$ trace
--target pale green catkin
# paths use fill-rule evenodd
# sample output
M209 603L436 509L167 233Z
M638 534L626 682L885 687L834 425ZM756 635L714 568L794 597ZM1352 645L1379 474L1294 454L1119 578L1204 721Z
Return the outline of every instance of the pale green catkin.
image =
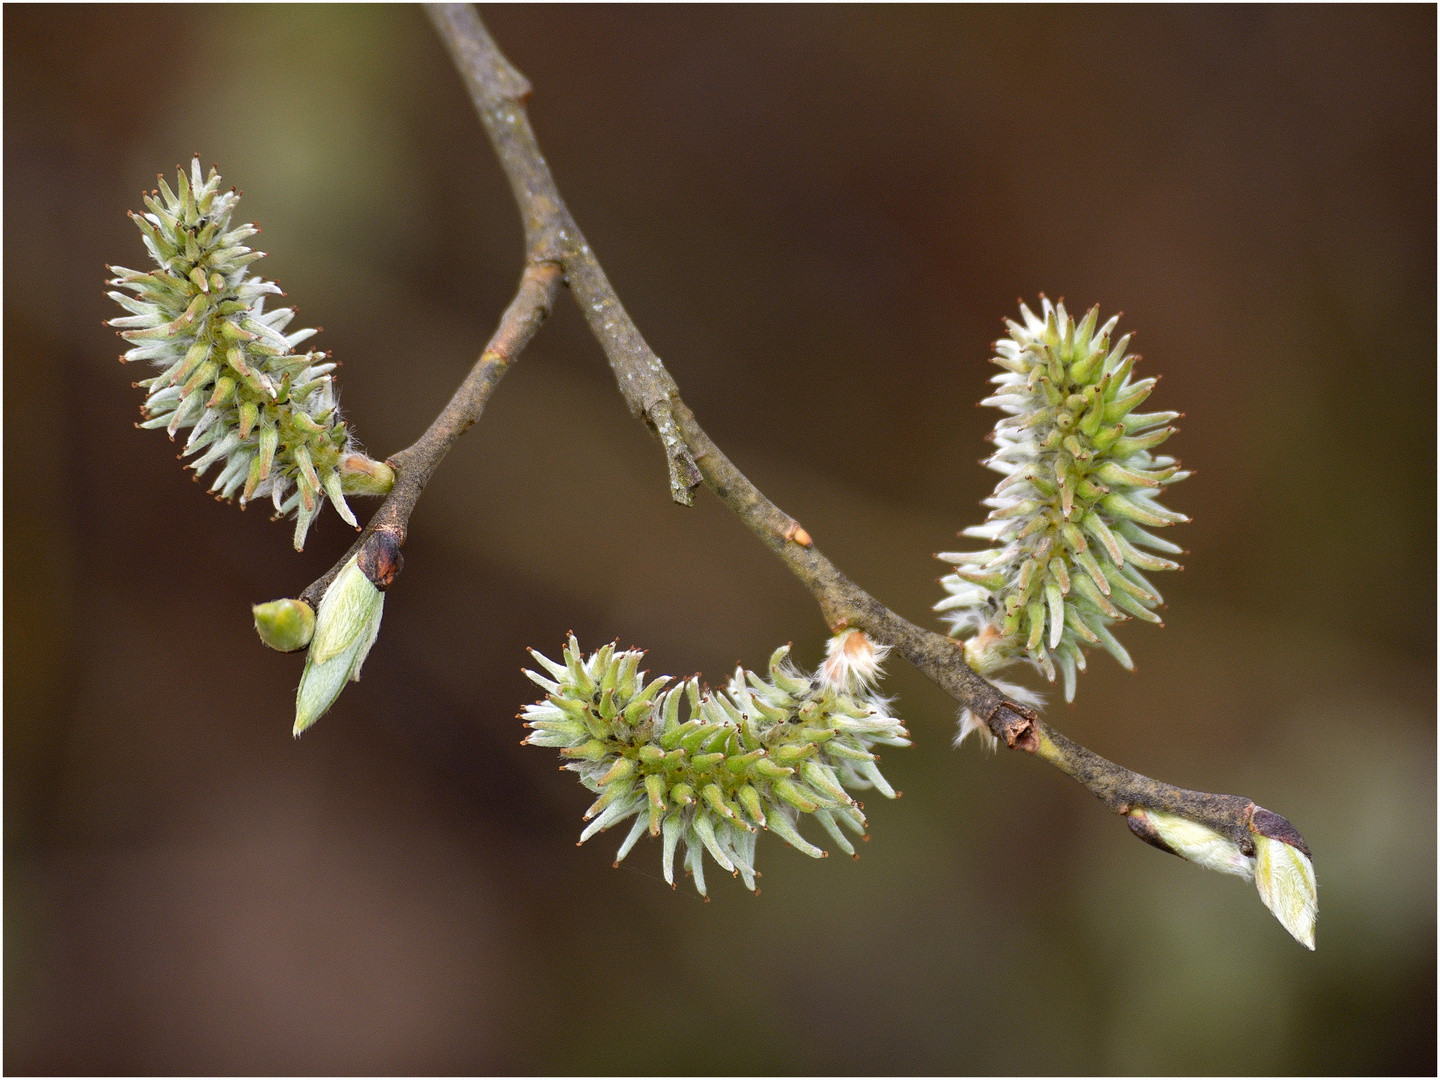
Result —
M277 284L249 275L249 265L264 255L242 244L259 230L252 225L229 226L239 195L233 188L223 192L215 168L203 179L197 154L188 176L180 169L175 192L160 178L158 190L143 197L148 213L131 214L158 269L147 273L111 265L111 284L135 294L113 291L107 294L132 314L109 321L132 346L121 361L150 360L162 373L135 384L148 392L140 428L165 428L172 439L183 429L191 430L183 453L200 455L188 465L200 476L216 464L220 469L209 490L226 500L238 494L242 506L252 498L269 496L278 515L296 513L294 546L300 549L325 497L348 524L359 527L345 499L345 493L382 494L394 479L388 467L361 454L338 411L330 363L325 353L293 351L317 331L283 332L295 314L291 307L265 311L265 296L282 293Z
M619 850L616 865L644 834L662 838L663 877L673 885L677 851L700 893L705 895L704 853L754 890L756 830L764 828L816 859L827 853L803 838L798 828L806 818L818 822L843 852L855 854L844 828L863 837L867 818L848 790L876 788L888 798L896 795L876 765L875 745L909 746L908 732L872 690L884 652L855 630L832 639L829 659L813 677L787 663L788 646L775 650L767 678L739 668L725 691L703 691L696 678L673 685L669 676L648 681L639 669L643 651L617 651L612 644L585 658L572 635L559 664L532 650L533 658L553 679L529 670L525 674L546 692L546 700L527 706L521 716L532 731L525 743L558 748L586 787L597 794L580 841L634 816L635 820Z
M1074 699L1076 671L1085 669L1085 646L1101 645L1128 669L1133 663L1109 628L1132 617L1157 623L1161 596L1144 572L1178 569L1178 563L1153 553L1177 554L1182 549L1146 531L1190 519L1159 505L1159 490L1188 476L1173 458L1150 453L1176 431L1169 425L1179 413L1134 411L1152 391L1156 379L1133 380L1128 334L1111 347L1109 336L1119 317L1097 328L1098 308L1092 308L1078 324L1063 308L1044 300L1040 317L1021 304L1024 325L1008 320L1010 338L997 342L992 362L1005 370L992 380L998 389L983 402L1006 413L994 429L995 452L985 464L1005 476L985 504L993 509L986 524L963 531L994 545L984 551L938 555L957 569L941 580L950 595L935 608L946 613L972 667L987 675L1023 658L1053 682L1059 669L1067 702Z

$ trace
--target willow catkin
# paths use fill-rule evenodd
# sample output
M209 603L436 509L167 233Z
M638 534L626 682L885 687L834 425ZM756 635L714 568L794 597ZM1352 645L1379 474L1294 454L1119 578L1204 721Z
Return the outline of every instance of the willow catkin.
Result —
M131 345L121 361L149 360L161 373L136 384L147 391L141 428L164 428L170 436L189 429L184 451L198 477L219 466L209 490L225 500L238 495L242 506L253 498L270 497L277 515L296 514L294 546L300 550L323 500L328 499L345 522L359 528L344 494L384 494L394 480L390 468L361 453L339 412L332 372L336 366L325 353L295 350L317 332L310 328L284 333L295 313L288 306L265 311L266 296L283 294L277 284L250 275L249 266L264 255L243 244L259 230L251 224L229 227L239 196L233 188L223 191L215 168L203 179L197 154L188 175L181 169L174 192L161 177L157 191L143 196L148 212L131 215L157 268L147 273L111 265L115 290L107 294L132 314L109 321Z
M996 449L985 464L1005 476L985 504L993 509L984 525L964 529L964 535L990 541L993 546L981 551L938 555L957 569L941 580L950 595L935 608L946 613L972 667L986 676L1017 660L1027 660L1050 681L1063 674L1066 701L1074 700L1076 670L1085 670L1085 647L1101 645L1128 669L1131 657L1110 631L1113 624L1133 618L1159 623L1155 609L1163 599L1145 573L1179 568L1176 562L1155 553L1176 554L1181 549L1147 531L1189 519L1160 505L1159 490L1188 476L1173 458L1150 453L1174 433L1175 412L1135 412L1153 390L1156 379L1133 380L1134 354L1128 354L1129 334L1110 344L1117 317L1098 327L1098 307L1077 323L1063 308L1044 300L1040 317L1021 304L1022 324L1008 320L1010 338L997 342L992 362L1004 369L991 396L981 403L1005 412L992 434Z
M673 885L677 852L700 893L705 896L704 854L755 890L756 830L766 829L816 859L827 853L802 837L799 826L806 820L817 821L841 850L853 856L855 849L843 829L864 836L866 815L848 791L874 788L892 799L896 793L876 766L875 745L909 746L908 732L873 689L886 650L852 629L832 639L828 658L815 675L802 674L787 661L789 646L774 651L767 678L739 668L724 691L702 691L698 680L644 679L641 651L617 651L609 644L586 658L572 635L559 664L532 650L533 658L553 679L529 670L525 674L547 692L545 700L526 707L522 716L531 731L525 743L557 748L587 788L599 795L588 811L581 841L632 817L636 818L617 855L617 866L643 834L661 837L664 879Z

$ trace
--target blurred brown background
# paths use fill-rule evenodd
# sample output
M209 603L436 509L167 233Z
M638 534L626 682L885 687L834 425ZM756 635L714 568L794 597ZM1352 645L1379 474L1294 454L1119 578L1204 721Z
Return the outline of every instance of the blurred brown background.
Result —
M1075 783L1024 756L951 750L955 703L901 664L889 680L917 747L885 756L902 801L870 800L873 839L861 859L814 862L764 838L760 899L716 872L712 904L663 886L653 840L612 871L616 832L575 848L587 796L547 751L518 747L524 645L555 652L566 632L650 648L652 669L720 677L788 640L813 664L826 634L809 596L712 498L672 507L659 448L623 408L599 350L566 300L423 498L366 677L300 742L289 736L300 659L266 652L252 633L248 604L300 591L352 540L330 513L296 556L288 527L203 497L159 433L134 431L142 371L118 367L103 265L144 260L126 213L156 174L198 151L242 189L275 277L340 360L346 414L374 454L393 452L420 434L476 356L519 276L520 227L505 184L450 63L419 9L400 7L27 7L5 7L5 1068L7 1072L1044 1072L1433 1073L1436 1066L1435 439L1436 18L1434 8L485 8L492 33L536 87L531 116L562 190L627 305L717 442L849 572L903 615L935 627L937 551L981 516L988 346L1022 295L1122 311L1160 385L1153 403L1188 414L1172 447L1199 474L1174 492L1188 568L1167 585L1167 628L1127 627L1136 675L1098 655L1073 705L1049 709L1061 730L1131 767L1186 786L1245 794L1293 819L1313 847L1322 894L1317 954L1295 945L1247 886L1145 848Z

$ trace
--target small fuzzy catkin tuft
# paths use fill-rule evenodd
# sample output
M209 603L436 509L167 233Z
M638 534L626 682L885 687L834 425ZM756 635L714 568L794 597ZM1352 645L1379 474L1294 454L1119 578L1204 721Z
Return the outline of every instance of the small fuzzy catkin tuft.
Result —
M1173 433L1177 412L1135 413L1157 381L1131 379L1136 356L1128 353L1129 334L1111 348L1109 336L1119 317L1097 328L1098 306L1077 323L1064 309L1043 299L1041 317L1022 304L1023 325L1007 319L1011 337L996 343L993 362L1002 368L994 394L982 402L1006 413L994 429L995 452L985 464L1005 476L985 504L993 509L986 524L964 530L964 535L991 541L994 546L979 552L939 554L957 569L941 580L950 595L935 607L951 620L953 636L964 637L967 662L985 676L1023 658L1053 682L1062 673L1066 700L1074 701L1076 671L1085 669L1084 647L1100 644L1128 669L1134 665L1109 628L1132 617L1157 624L1161 596L1144 572L1178 569L1178 563L1151 552L1180 553L1180 548L1146 531L1190 519L1159 504L1159 490L1188 476L1173 458L1150 453Z
M547 693L545 700L526 707L522 716L531 732L525 743L558 748L582 783L599 796L587 812L581 841L632 817L636 819L618 852L617 866L644 833L663 838L662 864L665 880L673 885L675 858L683 843L683 864L705 896L704 853L754 890L756 829L768 829L805 854L818 858L827 853L802 838L798 827L805 815L819 822L841 850L853 856L855 849L841 827L863 837L867 818L847 790L875 788L891 799L896 794L877 768L873 745L909 746L908 732L872 690L884 652L850 630L830 653L850 658L810 677L788 663L788 645L772 654L768 679L739 668L725 691L702 691L698 680L647 679L638 668L643 651L618 651L610 644L586 658L572 635L559 664L532 650L532 656L554 679L529 671L524 673Z
M252 225L228 226L239 197L233 188L222 192L215 168L203 179L197 154L188 176L180 169L175 192L160 178L158 191L143 197L149 212L132 217L158 270L142 272L111 265L112 285L136 294L112 291L108 295L132 314L109 321L131 345L122 361L150 360L162 373L136 384L148 391L140 427L190 431L183 453L200 455L188 464L199 477L216 464L220 469L209 490L228 500L238 494L242 507L253 498L269 496L278 515L296 514L294 545L299 551L325 497L349 525L359 526L345 499L345 493L382 494L394 480L389 467L360 453L337 408L331 363L325 353L293 351L317 331L283 332L295 314L292 308L264 309L267 294L283 295L277 284L249 275L248 266L265 255L242 244L259 230Z

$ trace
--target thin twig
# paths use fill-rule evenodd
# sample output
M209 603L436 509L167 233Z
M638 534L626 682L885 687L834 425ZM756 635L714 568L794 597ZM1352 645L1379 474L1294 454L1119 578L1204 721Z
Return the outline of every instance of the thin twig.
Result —
M332 568L303 591L300 598L315 608L337 574L351 557L383 546L396 554L405 539L409 518L430 477L461 435L476 422L501 378L519 356L548 315L562 279L562 267L556 262L533 257L526 265L517 292L485 350L437 418L416 442L387 460L396 473L393 488L350 549ZM378 584L388 588L394 571Z
M592 331L601 344L632 413L643 418L660 437L668 461L672 497L688 505L691 491L701 481L779 556L813 593L830 628L857 627L898 653L986 723L1007 746L1033 753L1061 769L1122 815L1137 807L1174 812L1219 830L1248 852L1254 851L1249 822L1257 807L1247 798L1191 791L1155 781L1123 768L1071 742L973 671L954 641L916 626L895 614L853 582L815 548L804 528L762 494L711 441L681 398L674 380L634 326L561 198L533 134L524 107L530 84L501 54L470 4L433 4L428 11L462 75L514 193L526 227L531 253L559 263Z

